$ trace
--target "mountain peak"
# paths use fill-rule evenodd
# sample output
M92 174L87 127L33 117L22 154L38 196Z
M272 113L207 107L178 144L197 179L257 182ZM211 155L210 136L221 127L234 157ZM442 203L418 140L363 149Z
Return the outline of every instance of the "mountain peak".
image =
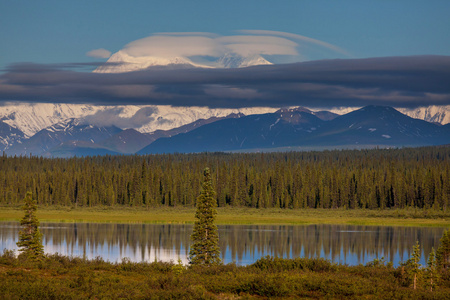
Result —
M396 116L403 115L403 114L399 112L399 111L392 107L388 106L368 105L370 106L366 106L360 109L355 111L356 112L361 112L370 113L376 115L386 115L388 114L393 116L398 115Z
M179 65L177 66L207 67L200 65L196 64L189 59L184 57L166 57L144 56L140 56L138 57L132 56L121 50L115 53L108 59L107 63L103 66L98 67L94 72L99 73L120 73L144 70L151 67L166 66Z
M208 68L212 68L216 67L221 68L239 68L258 65L266 65L273 64L261 56L257 55L242 56L234 53L227 53L211 64L196 63L186 57L167 57L145 56L139 56L139 57L130 55L124 51L120 50L112 55L108 60L106 64L97 68L94 72L99 73L122 73L143 70L148 68L163 67L182 68L187 67Z
M219 58L217 62L217 66L223 68L240 68L258 65L270 65L273 64L262 57L263 56L257 55L252 55L244 57L233 53L226 53L226 54Z

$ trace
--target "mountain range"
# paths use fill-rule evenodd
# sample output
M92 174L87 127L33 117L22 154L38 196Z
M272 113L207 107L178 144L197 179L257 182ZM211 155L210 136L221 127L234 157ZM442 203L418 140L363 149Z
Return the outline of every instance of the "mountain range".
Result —
M368 106L327 121L304 109L282 109L274 113L247 116L237 119L226 119L212 123L186 133L179 134L170 138L161 138L136 153L140 154L171 153L181 152L250 151L267 151L280 150L284 151L310 149L354 148L422 146L450 144L450 124L442 126L409 117L391 107L377 106Z
M450 106L433 106L410 109L401 108L377 111L369 110L377 117L364 116L365 120L360 120L360 115L371 107L362 110L355 107L332 108L328 111L319 111L302 108L290 108L284 109L265 107L257 107L237 109L213 109L205 107L181 107L146 105L101 106L84 104L8 103L0 106L0 149L10 155L25 155L66 156L102 153L111 154L154 153L168 148L170 152L185 151L214 151L255 149L260 148L337 146L343 143L348 146L367 145L424 145L449 142L445 129L450 121ZM111 56L107 63L93 71L108 73L130 72L150 68L238 68L271 63L260 55L252 55L245 57L232 53L227 53L213 61L203 62L193 61L187 57L133 57L122 50ZM389 120L395 117L400 119L382 125L377 119ZM420 124L411 118L405 119L405 115L417 119L428 121ZM209 139L210 146L198 146ZM189 145L195 141L200 142L196 147ZM184 143L181 148L176 145L183 139ZM368 125L368 119L372 120L372 125ZM216 132L215 136L207 132Z
M302 107L283 109L270 113L245 115L241 113L228 115L224 117L213 117L206 119L199 119L191 123L167 130L157 130L150 133L143 133L133 129L124 129L114 126L99 126L85 123L82 119L71 118L48 127L27 138L23 133L3 122L0 122L0 133L5 153L9 155L34 155L50 157L62 157L96 155L175 153L176 152L190 153L194 152L237 151L283 151L315 149L389 147L422 146L450 144L450 124L439 125L407 116L391 107L377 106L369 106L341 115L326 111L313 111Z

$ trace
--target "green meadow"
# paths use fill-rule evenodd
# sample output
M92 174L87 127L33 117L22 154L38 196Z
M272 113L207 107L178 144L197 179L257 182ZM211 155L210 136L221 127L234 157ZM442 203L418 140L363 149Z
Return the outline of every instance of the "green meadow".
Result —
M388 209L380 210L358 209L283 209L271 208L267 209L218 207L217 224L252 224L256 225L271 224L284 224L295 225L320 224L380 225L393 226L431 226L446 227L450 226L450 212L446 211L429 209ZM89 222L112 223L164 223L185 224L194 222L195 208L191 207L159 207L155 208L137 207L97 207L89 208L45 207L40 206L36 214L41 222ZM5 221L20 220L23 214L19 207L0 207L0 219Z

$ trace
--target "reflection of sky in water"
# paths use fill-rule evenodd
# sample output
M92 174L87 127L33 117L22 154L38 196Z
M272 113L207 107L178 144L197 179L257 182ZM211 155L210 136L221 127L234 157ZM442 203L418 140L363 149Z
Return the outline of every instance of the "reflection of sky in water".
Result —
M267 255L289 258L300 257L321 257L337 263L352 265L365 264L377 258L384 257L386 261L392 261L395 266L408 259L417 239L422 247L422 257L421 264L425 266L431 247L437 248L444 228L373 227L344 225L276 226L255 226L219 226L219 233L222 256L225 263L234 262L241 265L250 264ZM43 244L45 253L59 253L63 255L83 257L93 259L99 256L108 261L119 262L125 257L135 262L146 261L177 261L181 259L183 263L187 263L190 242L189 238L192 231L192 225L116 224L95 224L41 223L41 230L44 234ZM17 249L16 244L20 227L18 222L0 222L0 252L4 249Z

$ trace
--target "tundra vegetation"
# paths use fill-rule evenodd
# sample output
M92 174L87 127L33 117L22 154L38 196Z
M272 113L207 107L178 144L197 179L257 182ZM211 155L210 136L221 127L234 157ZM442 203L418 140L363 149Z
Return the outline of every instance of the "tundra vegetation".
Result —
M17 256L11 251L6 250L0 257L0 297L4 299L90 299L94 298L173 299L203 299L320 298L338 298L359 299L363 298L384 299L447 299L450 294L450 270L442 259L449 255L443 243L444 236L438 250L442 254L436 264L429 262L428 266L417 265L417 258L420 254L416 245L411 258L400 266L394 267L380 258L365 265L350 266L335 264L321 258L311 259L304 258L286 259L271 257L265 257L248 266L238 266L234 264L197 264L186 266L172 262L134 263L126 259L119 263L104 262L99 256L94 261L76 257L66 257L58 254L46 255L39 261L26 260L23 256Z

